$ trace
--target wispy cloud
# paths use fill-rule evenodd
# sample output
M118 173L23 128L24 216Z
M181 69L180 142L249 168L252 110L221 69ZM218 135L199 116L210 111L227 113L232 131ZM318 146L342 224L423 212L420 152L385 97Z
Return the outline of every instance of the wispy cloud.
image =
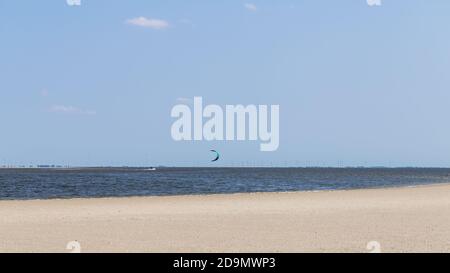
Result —
M95 115L96 113L96 111L91 110L87 110L72 106L58 105L53 105L49 110L50 112L57 113L69 114L84 115Z
M255 4L249 3L245 3L244 6L247 10L252 11L253 11L253 12L257 10L257 8Z
M382 5L381 0L366 0L368 5L371 6L380 6Z
M66 0L67 5L72 6L80 6L81 4L81 0Z
M160 19L155 19L143 17L141 16L142 17L131 18L133 19L128 19L124 22L127 24L148 28L156 29L159 30L164 29L169 27L169 23L167 21Z

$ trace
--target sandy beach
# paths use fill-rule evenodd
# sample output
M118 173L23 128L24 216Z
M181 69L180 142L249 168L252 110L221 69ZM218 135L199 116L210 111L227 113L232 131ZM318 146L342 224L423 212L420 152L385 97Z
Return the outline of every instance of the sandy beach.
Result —
M382 252L450 252L450 184L418 187L318 192L266 193L196 196L146 197L52 200L0 201L0 252L70 252L65 248L68 242L78 240L82 252L369 252L366 248L368 241L379 241Z

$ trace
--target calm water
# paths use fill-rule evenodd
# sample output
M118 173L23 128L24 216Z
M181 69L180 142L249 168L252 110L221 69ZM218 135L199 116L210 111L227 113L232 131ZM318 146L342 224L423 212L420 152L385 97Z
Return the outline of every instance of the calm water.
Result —
M88 197L129 196L160 195L207 194L216 193L257 192L326 190L405 186L434 183L443 183L450 182L450 169L415 168L398 168L394 169L380 168L234 168L162 168L155 171L149 171L137 168L122 168L88 169L75 170L39 169L0 169L0 199L35 199L58 198Z

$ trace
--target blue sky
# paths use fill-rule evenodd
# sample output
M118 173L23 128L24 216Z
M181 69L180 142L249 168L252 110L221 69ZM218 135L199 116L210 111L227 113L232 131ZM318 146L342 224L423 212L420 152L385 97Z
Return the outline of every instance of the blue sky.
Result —
M141 1L81 0L81 6L68 6L65 0L44 1L0 0L0 164L17 164L124 165L231 166L237 165L366 166L450 166L450 129L448 125L450 94L450 0L383 0L381 6L368 6L365 0L339 1L311 0L289 1ZM259 142L174 142L170 135L171 118L170 111L179 98L202 96L205 104L280 104L280 148L275 152L259 152ZM212 165L209 149L221 151L222 159Z

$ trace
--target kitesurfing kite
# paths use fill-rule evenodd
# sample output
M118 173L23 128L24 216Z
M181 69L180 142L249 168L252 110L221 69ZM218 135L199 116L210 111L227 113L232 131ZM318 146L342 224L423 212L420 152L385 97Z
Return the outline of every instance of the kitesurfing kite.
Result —
M210 151L215 153L216 154L216 158L215 158L212 160L211 161L213 162L218 160L220 156L218 152L215 150L210 150Z

